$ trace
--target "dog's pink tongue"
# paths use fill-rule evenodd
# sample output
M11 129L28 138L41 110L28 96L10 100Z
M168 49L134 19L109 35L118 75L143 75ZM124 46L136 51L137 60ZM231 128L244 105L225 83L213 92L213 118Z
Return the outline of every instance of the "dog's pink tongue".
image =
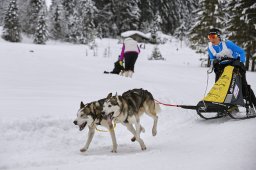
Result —
M109 118L108 116L107 121L110 126L112 123L112 121L110 117Z

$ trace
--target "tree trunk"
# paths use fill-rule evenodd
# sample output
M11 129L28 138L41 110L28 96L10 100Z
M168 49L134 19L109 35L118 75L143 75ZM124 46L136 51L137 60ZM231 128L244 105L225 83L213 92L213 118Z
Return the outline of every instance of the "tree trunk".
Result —
M252 62L251 71L254 71L255 69L255 63L256 57L254 58L252 58Z
M255 49L256 47L256 43L254 40L252 43L252 64L251 71L254 71L255 69L255 64L256 58L255 51L256 53Z
M249 69L249 65L250 55L250 48L252 47L248 46L246 50L246 61L245 66L247 71Z

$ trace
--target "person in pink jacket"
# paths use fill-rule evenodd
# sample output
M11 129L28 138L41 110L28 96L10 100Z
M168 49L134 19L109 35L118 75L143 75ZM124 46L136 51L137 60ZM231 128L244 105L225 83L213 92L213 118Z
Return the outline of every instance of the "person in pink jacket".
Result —
M120 57L119 59L122 64L123 60L125 64L125 67L123 73L121 75L128 77L132 77L132 76L134 72L134 67L137 59L140 52L140 50L137 41L136 41L130 37L125 39L123 45Z

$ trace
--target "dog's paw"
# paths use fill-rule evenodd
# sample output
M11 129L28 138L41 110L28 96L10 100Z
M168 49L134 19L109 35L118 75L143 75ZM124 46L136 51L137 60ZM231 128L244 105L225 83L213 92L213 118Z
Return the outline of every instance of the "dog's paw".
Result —
M145 131L144 127L141 126L141 132L145 133Z
M113 150L110 152L114 153L117 153L117 150Z
M82 148L81 150L80 148L80 152L86 152L88 150L86 148Z
M153 129L152 131L152 135L155 136L156 136L157 132L158 131Z
M135 142L136 138L135 136L130 139L132 140L130 141Z
M141 148L142 150L146 150L147 149L146 146Z

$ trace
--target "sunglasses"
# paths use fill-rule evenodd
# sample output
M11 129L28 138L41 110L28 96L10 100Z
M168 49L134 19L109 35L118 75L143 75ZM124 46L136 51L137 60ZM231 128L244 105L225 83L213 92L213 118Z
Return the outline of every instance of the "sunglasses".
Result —
M218 37L218 35L216 34L208 34L208 39L214 39Z

